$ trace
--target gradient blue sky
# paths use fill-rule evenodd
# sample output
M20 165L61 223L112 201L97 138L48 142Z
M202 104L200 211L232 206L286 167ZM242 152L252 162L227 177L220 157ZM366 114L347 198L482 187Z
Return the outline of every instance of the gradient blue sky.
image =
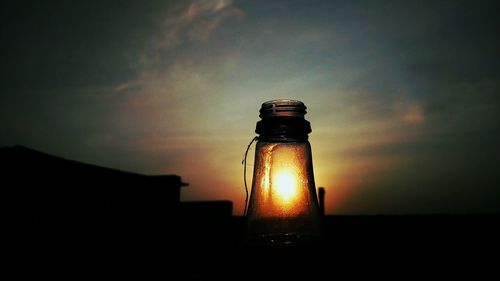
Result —
M148 174L178 174L191 185L182 191L182 200L228 199L234 202L236 215L243 211L244 193L241 161L246 146L253 136L261 103L270 99L289 98L301 100L309 107L307 117L313 129L310 139L312 145L316 185L326 187L327 212L333 214L430 213L472 213L500 211L499 149L500 137L500 29L499 4L495 1L207 1L23 1L2 4L1 12L0 145L23 145L67 158L124 170Z

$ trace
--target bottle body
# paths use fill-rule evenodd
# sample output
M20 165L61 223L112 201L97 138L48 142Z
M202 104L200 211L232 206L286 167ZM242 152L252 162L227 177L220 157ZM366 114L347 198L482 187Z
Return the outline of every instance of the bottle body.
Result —
M257 142L255 156L255 161L252 187L247 216L248 227L247 231L248 239L252 242L267 244L285 244L316 239L322 235L322 226L315 186L311 152L311 146L307 140L295 141L274 142L268 140Z

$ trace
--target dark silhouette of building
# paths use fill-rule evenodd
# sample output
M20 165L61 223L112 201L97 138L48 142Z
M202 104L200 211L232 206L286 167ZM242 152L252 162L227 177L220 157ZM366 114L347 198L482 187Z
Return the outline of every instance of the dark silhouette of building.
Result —
M0 148L0 166L3 194L4 207L9 223L56 223L75 224L88 223L92 224L127 223L148 223L159 224L171 221L178 216L181 187L188 185L182 182L180 177L175 175L149 176L101 167L61 158L19 146Z

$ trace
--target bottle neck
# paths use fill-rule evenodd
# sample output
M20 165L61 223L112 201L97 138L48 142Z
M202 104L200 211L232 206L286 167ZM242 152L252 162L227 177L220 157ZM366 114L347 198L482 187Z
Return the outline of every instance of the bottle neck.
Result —
M286 117L281 116L277 117L264 118L258 122L255 131L259 136L259 141L270 142L304 142L308 140L308 135L311 131L311 127L309 122L303 118L291 117Z

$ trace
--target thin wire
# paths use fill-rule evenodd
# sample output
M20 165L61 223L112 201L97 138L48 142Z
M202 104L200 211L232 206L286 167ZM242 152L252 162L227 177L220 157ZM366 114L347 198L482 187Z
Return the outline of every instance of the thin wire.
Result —
M247 212L248 203L249 195L246 177L246 161L248 152L253 142L258 140L258 138L259 137L255 136L248 145L243 158L242 163L244 166L244 183L246 195L245 199L245 203L243 215L246 216Z

